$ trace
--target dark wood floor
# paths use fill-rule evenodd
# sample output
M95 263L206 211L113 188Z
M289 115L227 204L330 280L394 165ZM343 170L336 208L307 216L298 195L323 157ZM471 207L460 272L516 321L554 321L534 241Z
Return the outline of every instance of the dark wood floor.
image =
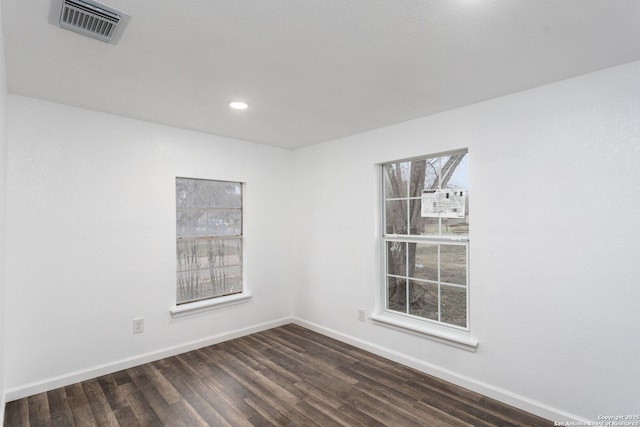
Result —
M5 414L5 426L253 426L483 426L549 426L553 423L327 337L291 324L104 376L8 403Z

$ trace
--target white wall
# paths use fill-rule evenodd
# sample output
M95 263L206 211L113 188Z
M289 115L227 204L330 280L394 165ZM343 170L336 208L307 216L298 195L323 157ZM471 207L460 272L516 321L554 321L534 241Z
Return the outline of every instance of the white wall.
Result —
M596 420L598 415L636 414L640 406L640 325L639 316L640 188L640 62L633 63L486 102L295 151L295 197L298 209L295 282L300 283L295 297L294 315L319 329L410 362L414 365L502 398L546 416L565 414ZM378 207L376 163L456 149L469 147L471 228L470 235L471 320L472 334L481 343L475 354L370 323L357 322L357 307L373 310L380 268L378 245Z
M290 151L10 95L9 100L9 145L7 210L6 381L8 397L15 398L99 372L143 360L145 356L215 337L290 318L291 304L288 275L282 273L289 267L288 245L281 239L289 221L287 209L291 159ZM168 311L175 301L175 176L246 181L245 216L247 282L254 298L248 303L173 320ZM145 317L145 333L132 335L132 318Z
M4 294L5 282L5 224L6 202L6 166L7 144L7 106L6 67L4 45L4 36L2 28L2 10L0 4L0 425L3 423L5 402L4 383L4 324L5 302Z

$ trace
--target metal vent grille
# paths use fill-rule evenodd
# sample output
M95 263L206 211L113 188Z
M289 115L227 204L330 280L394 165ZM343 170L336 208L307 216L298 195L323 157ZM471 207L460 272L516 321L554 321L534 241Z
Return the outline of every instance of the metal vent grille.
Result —
M94 38L109 43L114 43L121 33L124 25L130 16L117 11L103 6L94 2L89 2L81 0L63 0L61 3L58 22L60 27Z

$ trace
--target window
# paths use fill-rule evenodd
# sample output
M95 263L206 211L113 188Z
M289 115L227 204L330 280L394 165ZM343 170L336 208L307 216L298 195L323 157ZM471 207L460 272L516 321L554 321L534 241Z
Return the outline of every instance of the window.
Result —
M469 250L468 157L466 150L440 155L391 163L383 164L383 207L384 301L384 310L409 320L417 320L461 330L468 330L469 294L468 254Z
M176 178L176 203L177 267L176 300L178 305L236 294L243 293L243 270L242 183L235 182L182 178Z

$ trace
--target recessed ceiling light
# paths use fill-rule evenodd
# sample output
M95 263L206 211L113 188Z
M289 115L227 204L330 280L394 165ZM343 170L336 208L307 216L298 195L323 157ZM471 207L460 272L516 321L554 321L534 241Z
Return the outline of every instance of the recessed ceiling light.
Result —
M249 104L247 102L243 101L232 101L228 104L230 108L238 110L244 110L248 108L249 106Z

